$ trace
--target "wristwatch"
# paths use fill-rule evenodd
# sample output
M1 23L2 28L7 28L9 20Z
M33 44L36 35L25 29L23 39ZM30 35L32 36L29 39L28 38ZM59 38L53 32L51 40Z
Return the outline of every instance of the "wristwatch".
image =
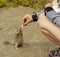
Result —
M37 14L33 14L35 15L32 15L33 22L37 21L38 19L38 18Z

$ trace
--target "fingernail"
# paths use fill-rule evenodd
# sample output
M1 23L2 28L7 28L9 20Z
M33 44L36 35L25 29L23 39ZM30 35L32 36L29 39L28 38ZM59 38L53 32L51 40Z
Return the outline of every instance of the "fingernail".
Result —
M20 26L23 28L23 25Z

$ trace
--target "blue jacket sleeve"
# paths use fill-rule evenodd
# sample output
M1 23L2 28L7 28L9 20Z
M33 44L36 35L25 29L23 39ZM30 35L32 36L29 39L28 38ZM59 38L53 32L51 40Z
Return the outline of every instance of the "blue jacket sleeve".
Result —
M49 11L46 15L46 16L51 22L60 27L60 13L58 13L54 11ZM41 10L41 11L37 13L37 17L38 16L42 13L44 13L44 10Z
M60 13L58 13L54 11L49 11L46 15L46 16L50 21L58 26L60 26Z

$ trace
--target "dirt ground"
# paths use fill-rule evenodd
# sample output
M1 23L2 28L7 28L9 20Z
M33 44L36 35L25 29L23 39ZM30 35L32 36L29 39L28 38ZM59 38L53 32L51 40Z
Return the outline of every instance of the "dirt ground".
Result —
M9 41L11 43L15 42L14 41L14 37L16 29L16 26L20 26L22 21L22 17L26 14L32 14L33 10L29 8L24 7L20 7L18 8L14 8L4 9L0 9L0 57L48 57L48 51L57 47L58 47L58 46L48 40L40 31L38 27L36 21L34 24L34 22L26 26L27 27L22 28L24 40L24 46L18 49L16 49L14 45L11 45L7 44L9 45L4 44L5 41Z

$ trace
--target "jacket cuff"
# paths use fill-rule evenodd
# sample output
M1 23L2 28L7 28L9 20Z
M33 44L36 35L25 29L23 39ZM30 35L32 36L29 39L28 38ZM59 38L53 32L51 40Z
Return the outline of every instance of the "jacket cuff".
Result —
M45 17L47 13L51 11L53 11L55 10L51 7L47 7L44 9Z

